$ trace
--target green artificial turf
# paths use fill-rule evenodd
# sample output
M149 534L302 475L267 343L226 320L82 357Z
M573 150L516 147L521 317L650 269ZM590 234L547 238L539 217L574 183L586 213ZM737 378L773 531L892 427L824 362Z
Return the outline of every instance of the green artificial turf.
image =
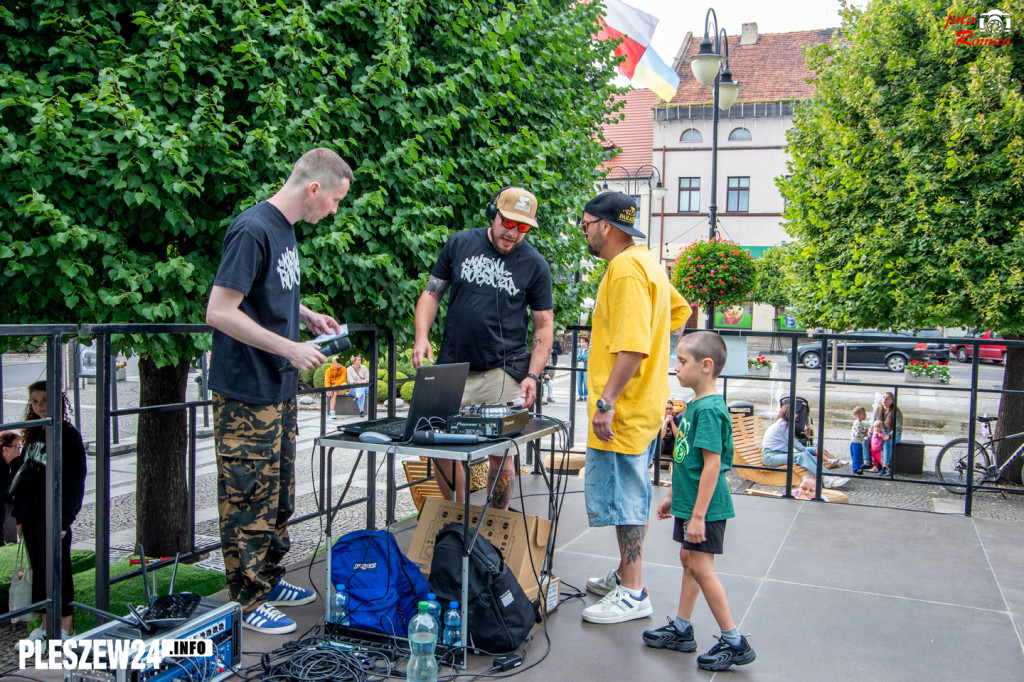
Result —
M0 613L6 613L8 610L9 590L14 570L17 544L8 544L0 547ZM71 557L72 570L75 574L88 570L94 569L95 563L95 553L90 550L72 550ZM26 554L24 561L28 565L28 559Z
M179 563L174 588L176 593L187 592L208 596L224 589L226 585L224 573ZM95 605L95 553L84 550L72 550L72 565L74 570L75 601L89 605ZM145 591L140 576L110 585L110 612L116 615L126 616L129 611L126 604L130 603L138 607L145 605ZM14 564L13 546L0 547L0 570L4 571L4 582L0 584L0 595L5 612L8 601L8 592ZM82 609L76 609L74 616L74 629L77 634L87 631L95 626L95 615ZM157 595L167 594L172 570L172 564L157 570ZM131 566L127 558L109 566L111 578L136 570L139 566ZM29 631L39 626L41 621L27 623Z

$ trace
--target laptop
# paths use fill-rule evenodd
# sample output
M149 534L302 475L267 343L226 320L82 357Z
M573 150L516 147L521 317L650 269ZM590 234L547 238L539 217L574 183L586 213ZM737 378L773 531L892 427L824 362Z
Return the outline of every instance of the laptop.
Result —
M343 432L354 437L368 431L383 433L395 441L407 441L411 439L414 431L435 428L445 429L449 417L458 414L469 370L469 363L454 363L420 367L417 371L408 416L404 417L384 418L352 423L343 427Z

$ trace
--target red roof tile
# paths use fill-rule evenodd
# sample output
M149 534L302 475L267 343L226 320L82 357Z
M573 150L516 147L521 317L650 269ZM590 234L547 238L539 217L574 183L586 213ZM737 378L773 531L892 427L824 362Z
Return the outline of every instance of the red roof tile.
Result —
M772 101L810 98L814 92L813 86L805 81L812 76L807 67L804 52L806 46L827 43L839 32L837 28L783 33L761 34L754 45L740 45L740 36L728 36L729 64L734 79L742 85L737 102ZM693 75L690 66L680 60L676 70L681 80L677 94L669 104L700 104L713 102L713 94L709 88L700 84ZM685 51L684 58L697 54L702 35L694 35Z
M626 104L620 112L625 114L625 118L614 123L604 126L605 145L610 148L621 147L622 151L603 166L620 165L633 172L643 165L651 163L653 139L653 118L651 110L658 98L653 92L647 89L631 89L624 97ZM623 99L622 95L617 97L618 101Z

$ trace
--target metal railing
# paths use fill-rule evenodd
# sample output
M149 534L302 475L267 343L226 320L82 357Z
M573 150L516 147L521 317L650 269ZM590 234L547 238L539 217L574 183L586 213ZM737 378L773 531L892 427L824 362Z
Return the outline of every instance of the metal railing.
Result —
M189 499L189 552L182 557L187 559L220 548L220 543L195 546L195 519L197 410L207 410L212 403L203 393L200 400L135 408L111 408L111 337L115 334L204 334L212 332L207 325L160 325L86 324L78 328L68 325L0 325L0 336L47 336L47 393L57 395L63 382L60 346L64 336L82 334L96 337L97 363L95 532L96 554L96 606L105 610L109 605L109 584L141 575L141 569L111 578L109 572L110 548L110 463L111 421L117 417L184 409L187 413L187 463ZM723 395L728 400L729 381L788 382L790 404L794 404L798 390L797 348L800 340L820 343L821 358L828 358L827 345L834 339L842 341L881 341L879 336L823 334L813 336L800 332L767 332L716 330L720 335L780 340L790 347L791 364L788 378L763 378L744 375L722 375ZM57 604L60 600L60 524L51 522L60 518L60 458L48 458L47 513L52 532L47 538L47 560L55 569L46 573L48 600L0 617L2 623L16 615ZM375 325L349 325L350 334L368 334L370 382L356 385L369 387L368 418L376 418L380 335L386 335L388 390L385 404L387 416L395 416L398 384L396 380L396 347L393 333ZM944 343L954 342L974 347L970 387L928 386L929 390L970 393L969 438L974 443L978 396L985 394L1022 393L979 388L979 346L991 341L970 338L940 340ZM318 496L316 511L290 520L293 524L357 505L367 506L367 526L372 528L376 517L375 476L368 475L366 494L358 499L334 502ZM575 398L583 370L577 360L580 334L590 330L586 325L566 328L572 339L569 352L569 444L575 442L578 408ZM892 389L898 404L900 387L890 382L871 383L828 380L827 361L819 367L817 452L823 451L825 412L829 387L848 385ZM386 455L387 497L386 522L393 523L396 492L415 483L395 484L395 454ZM60 429L53 429L53 420L31 422L31 426L47 425L47 452L60 451ZM541 473L540 457L561 452L552 436L549 447L533 451L534 472ZM796 420L790 420L790 450L786 472L787 477L786 496L791 488L794 468L792 445ZM326 490L326 482L330 474L326 448L320 446L320 491ZM46 626L51 637L59 627L59 609L49 608ZM964 515L972 514L973 492L968 485L964 501ZM320 433L327 431L326 401L320 401ZM935 480L900 477L900 483L935 485ZM898 340L935 343L935 337L902 337ZM299 395L322 395L328 388L301 389ZM999 340L1006 347L1023 347L1024 341ZM0 423L0 428L23 428L26 422ZM368 453L368 472L376 471L375 455ZM821 490L822 462L820 456L815 474ZM865 476L857 480L892 480L888 477ZM657 482L661 471L660 452L654 474ZM1004 490L985 485L979 490ZM549 366L560 371L566 367ZM771 470L766 467L746 467Z
M61 421L52 415L63 409L62 391L63 369L61 354L63 336L76 333L77 329L72 325L0 325L0 337L27 337L46 336L46 373L48 416L44 419L0 423L0 431L42 426L46 428L45 511L46 527L50 529L45 540L46 565L43 573L36 571L32 580L44 580L46 599L1 615L0 623L7 623L17 616L46 609L44 624L48 637L60 639L63 566L61 558L62 478L62 432Z

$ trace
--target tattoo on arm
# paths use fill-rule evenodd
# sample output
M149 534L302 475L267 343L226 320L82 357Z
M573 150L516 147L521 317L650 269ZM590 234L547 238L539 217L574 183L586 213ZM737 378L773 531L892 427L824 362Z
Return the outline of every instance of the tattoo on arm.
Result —
M514 473L505 471L498 472L490 472L489 478L493 478L492 499L491 506L496 509L506 509L511 499L514 485Z
M424 290L432 294L439 299L443 296L449 285L448 281L431 276L428 280Z
M642 558L642 554L645 531L645 526L616 526L616 533L621 555L626 564L631 564L640 562Z
M539 348L541 346L541 342L539 338L534 338L533 341L532 349L531 350Z

